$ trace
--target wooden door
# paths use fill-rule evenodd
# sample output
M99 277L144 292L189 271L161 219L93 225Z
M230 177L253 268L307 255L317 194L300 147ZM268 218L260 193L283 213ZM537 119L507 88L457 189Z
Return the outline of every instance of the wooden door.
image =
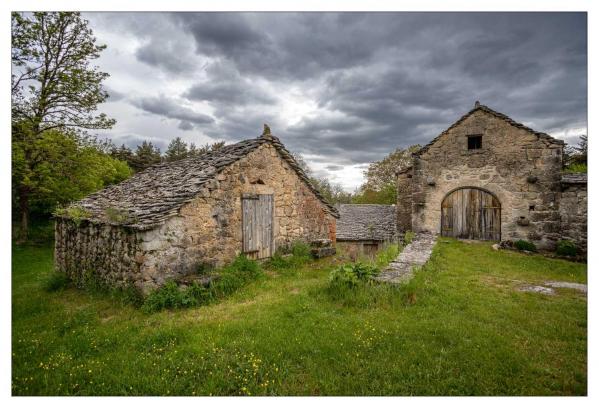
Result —
M481 240L494 240L499 241L501 238L501 207L499 201L495 196L488 192L477 188L462 188L449 193L442 202L441 215L441 235L459 238Z
M265 194L253 195L245 194L242 199L242 222L243 252L249 257L253 259L259 259L271 257L274 251L273 228L273 195Z

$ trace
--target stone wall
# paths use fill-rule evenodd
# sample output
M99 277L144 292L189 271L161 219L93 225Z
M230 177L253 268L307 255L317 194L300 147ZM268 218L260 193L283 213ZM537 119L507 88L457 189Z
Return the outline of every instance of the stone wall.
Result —
M541 249L553 249L560 236L560 215L558 209L563 145L546 137L540 137L520 127L514 126L504 120L479 109L450 129L413 159L412 230L419 231L440 232L441 204L446 195L455 189L463 187L476 187L488 190L498 198L501 204L501 236L503 240L525 239L533 242ZM468 135L482 135L482 149L468 150Z
M57 269L64 272L75 282L81 286L90 275L95 279L118 286L127 286L133 284L141 287L140 260L136 232L120 227L105 225L97 225L84 221L78 227L73 221L59 218L55 224L55 265Z
M275 248L288 245L297 240L309 241L313 239L327 238L335 242L336 219L326 211L323 204L280 156L276 149L269 144L264 144L220 173L217 178L204 189L197 198L183 206L178 215L169 219L162 227L138 234L142 256L141 269L144 290L160 285L167 279L194 272L202 264L219 267L233 260L242 251L242 224L241 201L242 194L274 194L274 234Z
M562 188L560 204L561 232L561 238L573 241L584 255L587 251L587 184L586 183L564 183Z
M342 254L348 257L353 261L358 261L362 258L367 258L374 259L376 255L377 251L385 247L386 243L382 241L368 241L338 241L336 246L339 254Z
M397 231L405 232L413 230L412 223L412 168L408 168L398 174L397 185L397 203L396 207L397 219Z

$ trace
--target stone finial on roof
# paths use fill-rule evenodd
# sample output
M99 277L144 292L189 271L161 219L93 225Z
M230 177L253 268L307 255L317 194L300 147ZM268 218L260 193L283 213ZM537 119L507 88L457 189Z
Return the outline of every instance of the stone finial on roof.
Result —
M477 101L475 101L474 108L476 108L480 107L480 103L477 99Z
M272 136L271 133L270 127L266 124L264 124L264 129L262 134L261 137L268 137Z

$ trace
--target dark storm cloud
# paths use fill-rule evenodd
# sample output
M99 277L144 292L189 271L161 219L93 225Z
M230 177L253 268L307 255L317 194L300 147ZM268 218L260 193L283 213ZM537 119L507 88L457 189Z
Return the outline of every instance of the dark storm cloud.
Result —
M183 96L190 100L212 102L218 104L231 105L264 104L273 104L277 101L275 97L271 95L261 86L247 78L243 78L237 71L230 66L220 63L215 63L206 68L206 72L208 79L192 86Z
M180 47L176 44L170 41L151 41L137 49L135 55L138 60L149 65L162 69L170 73L181 74L189 71L194 68L180 51Z
M586 126L587 100L587 22L585 13L176 13L149 15L145 24L144 15L120 16L119 27L129 27L142 41L135 54L138 60L164 71L166 78L188 81L187 89L180 94L134 100L135 105L150 113L179 120L179 129L190 131L201 125L202 132L210 137L231 141L258 136L265 121L290 149L329 161L329 172L339 165L378 160L398 146L425 144L471 108L476 100L539 130L555 134ZM314 111L292 118L282 115L286 91L293 88L317 107ZM210 105L213 117L198 113L190 107L199 102Z
M180 120L179 127L184 130L189 130L189 126L200 126L210 124L214 122L214 120L211 116L196 112L188 108L181 105L174 100L163 95L156 97L147 97L135 99L132 104L146 112L170 119Z
M477 99L522 121L543 125L543 130L559 130L565 126L586 125L586 18L583 14L533 13L361 13L325 14L302 13L298 14L238 14L180 15L182 25L195 37L197 53L219 57L233 65L243 74L257 76L273 81L321 81L324 85L314 93L323 115L303 120L286 130L305 154L312 150L324 154L345 154L355 161L376 158L399 145L425 143L471 108ZM224 100L223 94L235 94L234 88L216 87L204 89L205 99ZM377 141L375 145L364 151L365 140ZM325 110L342 113L341 117L330 117ZM229 32L223 27L235 27Z

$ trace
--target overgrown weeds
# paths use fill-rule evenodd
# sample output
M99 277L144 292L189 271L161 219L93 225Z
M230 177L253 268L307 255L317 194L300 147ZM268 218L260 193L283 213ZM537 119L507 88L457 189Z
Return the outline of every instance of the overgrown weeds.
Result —
M168 281L161 287L150 293L145 299L142 306L143 311L149 313L156 312L165 309L178 309L207 304L215 300L223 298L231 294L255 279L262 275L262 270L256 261L250 260L244 255L236 258L233 263L215 272L218 278L211 281L207 287L194 283L188 287L182 289L173 281Z
M575 173L587 173L588 171L587 164L585 163L573 163L564 168L564 173L574 174Z
M276 252L265 264L265 268L288 274L293 274L303 265L312 259L309 245L302 241L296 241L289 247L278 250Z
M71 283L71 281L66 274L59 272L55 271L47 277L43 283L43 287L45 291L50 292L55 292L63 290L68 287Z
M377 252L375 260L375 265L381 269L385 267L397 257L400 252L402 248L397 244L389 244Z

